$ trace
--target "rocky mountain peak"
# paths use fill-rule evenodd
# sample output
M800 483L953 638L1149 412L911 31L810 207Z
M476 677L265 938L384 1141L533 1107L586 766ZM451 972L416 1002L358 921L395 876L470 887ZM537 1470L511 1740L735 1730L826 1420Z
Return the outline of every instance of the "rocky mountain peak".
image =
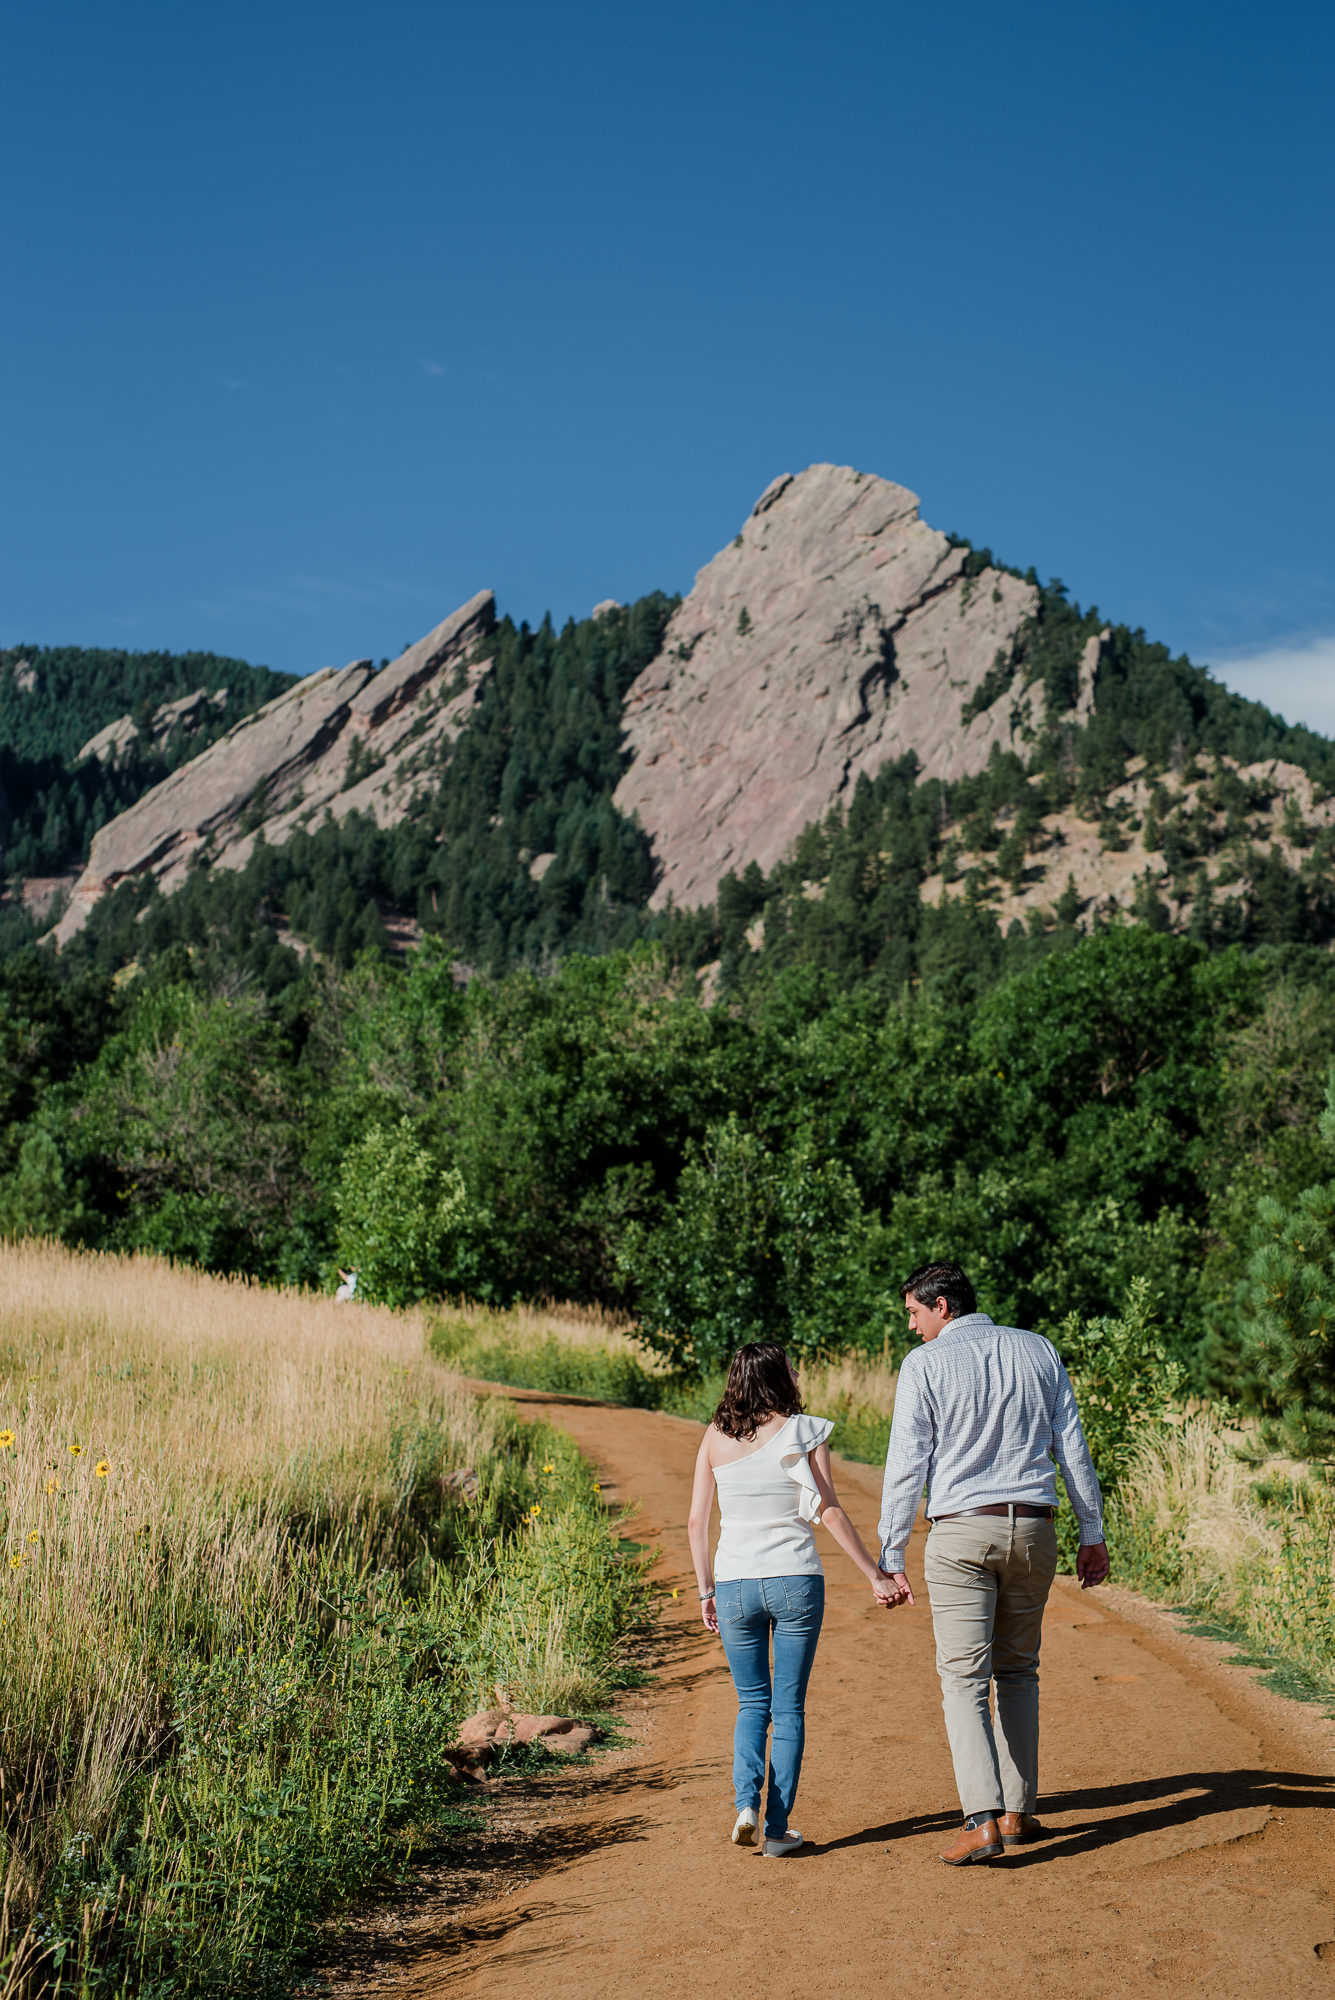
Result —
M627 744L633 759L614 796L623 813L636 813L651 838L659 868L654 904L710 902L723 874L756 861L768 871L806 826L848 796L857 777L913 749L929 774L951 779L983 767L995 742L1005 748L1031 739L1041 721L1041 688L1016 698L1012 688L975 712L970 702L1037 602L1034 586L991 567L968 575L966 551L920 520L918 498L906 488L848 467L817 463L796 476L784 473L767 485L737 537L702 570L668 627L663 651L631 686L626 705Z

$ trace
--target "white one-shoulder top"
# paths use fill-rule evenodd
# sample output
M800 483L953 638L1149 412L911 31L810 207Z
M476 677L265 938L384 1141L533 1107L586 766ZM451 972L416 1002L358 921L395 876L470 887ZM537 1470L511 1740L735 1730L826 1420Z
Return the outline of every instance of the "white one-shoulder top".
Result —
M721 1519L721 1531L715 1555L715 1581L788 1575L824 1574L813 1533L820 1520L820 1498L807 1454L828 1438L834 1426L831 1421L804 1414L793 1416L767 1443L745 1457L714 1467Z

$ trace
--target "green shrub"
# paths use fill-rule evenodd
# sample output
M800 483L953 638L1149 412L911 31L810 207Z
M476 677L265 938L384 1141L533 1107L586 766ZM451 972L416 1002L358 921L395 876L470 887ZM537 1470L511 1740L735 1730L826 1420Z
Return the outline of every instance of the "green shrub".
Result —
M1056 1341L1070 1375L1091 1456L1106 1502L1149 1429L1159 1426L1185 1390L1186 1372L1166 1351L1148 1281L1137 1277L1128 1286L1123 1313L1116 1318L1101 1316L1085 1321L1072 1314L1061 1324ZM1057 1521L1063 1566L1073 1571L1079 1532L1072 1512L1063 1506ZM1065 1493L1058 1475L1059 1492Z
M358 1271L358 1292L370 1302L399 1306L412 1304L441 1289L441 1275L451 1239L465 1220L467 1204L462 1177L454 1168L441 1174L429 1151L417 1140L411 1120L405 1116L393 1130L374 1123L364 1138L351 1148L343 1165L335 1195L339 1262Z
M1240 1384L1245 1400L1262 1413L1258 1447L1261 1453L1279 1453L1299 1461L1335 1462L1335 1209L1335 1181L1303 1189L1291 1205L1266 1195L1258 1201L1247 1272L1236 1294L1241 1324ZM1332 1070L1318 1127L1326 1149L1335 1144L1335 1074Z
M737 1347L754 1339L779 1341L795 1359L853 1348L881 1348L890 1324L898 1325L898 1297L882 1264L885 1232L865 1214L852 1173L835 1158L819 1159L807 1140L782 1153L772 1153L733 1116L709 1127L704 1145L693 1148L678 1184L675 1206L655 1230L633 1221L627 1228L621 1261L637 1290L643 1339L681 1373L699 1373L724 1367Z

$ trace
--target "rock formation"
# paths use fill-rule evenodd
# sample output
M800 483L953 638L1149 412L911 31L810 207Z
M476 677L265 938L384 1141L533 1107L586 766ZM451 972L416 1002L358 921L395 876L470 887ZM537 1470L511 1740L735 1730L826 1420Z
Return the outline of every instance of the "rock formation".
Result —
M965 575L966 552L919 520L917 498L899 485L843 467L816 464L797 477L781 476L766 489L736 540L703 569L668 627L662 654L633 682L626 705L627 740L634 757L614 796L623 813L637 813L652 841L660 871L653 902L695 905L713 900L720 877L755 860L768 871L806 826L849 797L857 776L913 749L928 773L949 780L982 768L993 745L1023 747L1041 722L1042 687L1007 692L964 724L962 712L1037 601L1036 589L1004 571Z
M460 732L490 663L468 659L495 626L494 594L484 590L377 674L368 659L315 674L248 717L198 757L184 765L99 831L55 936L62 944L80 928L97 898L125 878L152 873L168 891L180 883L192 856L205 850L211 864L241 868L260 836L279 845L297 828L314 825L328 812L338 819L354 810L371 811L382 826L405 815L427 764Z
M148 732L151 741L164 742L177 730L188 736L226 709L229 691L224 687L213 693L201 688L175 701L162 704L154 711ZM105 763L119 763L132 745L144 734L127 713L104 727L83 745L76 761L94 757Z
M1025 928L1036 915L1048 922L1064 892L1069 893L1084 928L1136 910L1152 897L1162 903L1177 931L1189 928L1199 893L1207 892L1216 907L1248 894L1255 856L1266 853L1296 874L1313 837L1335 826L1335 802L1298 766L1277 759L1245 765L1218 755L1204 775L1168 771L1149 774L1141 757L1130 758L1124 781L1103 794L1098 817L1086 820L1072 808L1043 814L1029 838L1027 861L1019 877L1007 883L995 870L996 853L968 852L968 826L949 821L942 829L952 867L923 881L922 901L930 906L965 897L992 911L1004 931L1017 920ZM1163 828L1181 814L1189 818L1198 861L1191 894L1183 893L1178 871L1168 864ZM1014 825L1014 808L1004 808L993 816L998 841Z

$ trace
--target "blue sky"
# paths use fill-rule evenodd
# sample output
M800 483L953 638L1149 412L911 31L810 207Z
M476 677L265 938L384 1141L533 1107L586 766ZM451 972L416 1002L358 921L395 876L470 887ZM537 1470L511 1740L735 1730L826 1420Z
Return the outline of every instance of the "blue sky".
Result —
M489 5L64 5L7 11L0 338L0 641L212 648L295 671L393 652L485 584L517 618L585 613L600 598L687 587L775 473L825 458L898 479L920 493L925 518L1028 565L1303 718L1335 731L1333 150L1328 97L1335 10L1311 4L893 5Z

